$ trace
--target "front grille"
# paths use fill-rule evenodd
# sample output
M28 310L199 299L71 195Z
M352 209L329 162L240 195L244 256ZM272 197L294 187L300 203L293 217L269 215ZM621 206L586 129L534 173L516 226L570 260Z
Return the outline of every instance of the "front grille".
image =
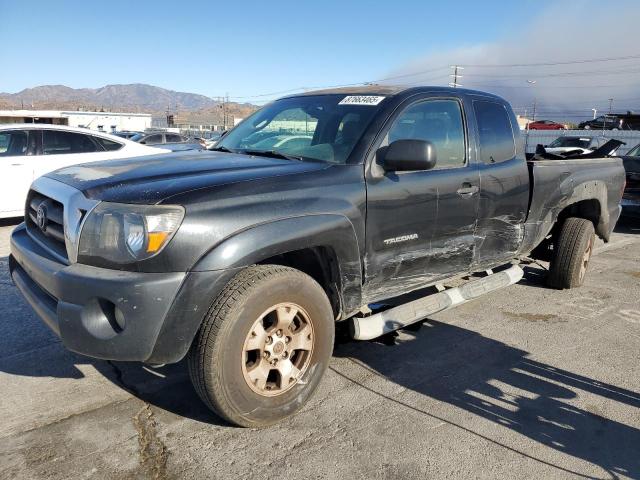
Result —
M48 249L58 257L68 261L67 251L65 243L64 226L64 207L62 203L52 198L46 196L32 189L27 198L25 219L28 233L44 247ZM39 209L44 220L39 222L38 215Z

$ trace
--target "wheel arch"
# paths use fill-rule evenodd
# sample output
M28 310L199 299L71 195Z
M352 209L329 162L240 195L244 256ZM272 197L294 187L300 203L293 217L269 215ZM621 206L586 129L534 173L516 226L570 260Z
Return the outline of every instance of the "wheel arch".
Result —
M567 196L565 201L560 203L559 208L553 228L553 232L559 229L566 219L570 217L584 218L592 222L594 226L596 233L605 242L609 241L612 228L610 214L608 210L608 187L604 182L598 181L589 181L573 186L572 192Z
M289 266L300 270L314 278L325 290L330 298L336 319L340 320L349 312L359 307L362 283L362 270L358 240L354 227L344 215L320 214L288 218L254 226L237 233L227 238L212 249L197 262L192 271L206 271L244 268L254 264L276 264Z

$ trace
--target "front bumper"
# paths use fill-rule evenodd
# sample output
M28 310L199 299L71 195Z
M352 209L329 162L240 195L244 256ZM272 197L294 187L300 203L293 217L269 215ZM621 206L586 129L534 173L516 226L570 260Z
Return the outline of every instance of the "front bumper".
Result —
M79 264L66 265L59 262L31 239L24 225L19 225L11 235L11 253L9 265L12 279L27 301L47 325L58 335L69 350L100 359L168 363L179 361L186 353L212 300L236 271L148 273L118 271Z

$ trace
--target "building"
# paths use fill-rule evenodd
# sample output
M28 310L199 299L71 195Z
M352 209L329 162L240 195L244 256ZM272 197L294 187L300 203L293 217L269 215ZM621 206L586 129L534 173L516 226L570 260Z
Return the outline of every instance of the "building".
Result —
M0 110L0 124L15 123L40 123L72 126L107 132L118 131L143 131L151 127L151 114L137 113L74 111L43 110Z

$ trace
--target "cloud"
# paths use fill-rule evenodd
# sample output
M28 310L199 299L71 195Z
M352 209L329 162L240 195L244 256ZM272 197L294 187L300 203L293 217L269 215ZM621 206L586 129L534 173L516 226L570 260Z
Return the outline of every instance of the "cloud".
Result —
M613 98L613 111L634 110L640 112L640 50L637 46L637 24L640 17L640 2L629 1L607 2L582 1L558 3L542 11L519 31L508 28L508 35L492 43L453 46L448 50L427 54L389 73L387 83L446 85L451 79L449 65L459 64L465 67L459 82L465 87L497 93L510 101L518 113L531 113L534 97L537 101L537 118L558 118L574 121L592 116L591 108L597 108L599 112L609 111L609 98ZM529 66L490 66L573 62L590 59L630 57L637 57L611 61Z

